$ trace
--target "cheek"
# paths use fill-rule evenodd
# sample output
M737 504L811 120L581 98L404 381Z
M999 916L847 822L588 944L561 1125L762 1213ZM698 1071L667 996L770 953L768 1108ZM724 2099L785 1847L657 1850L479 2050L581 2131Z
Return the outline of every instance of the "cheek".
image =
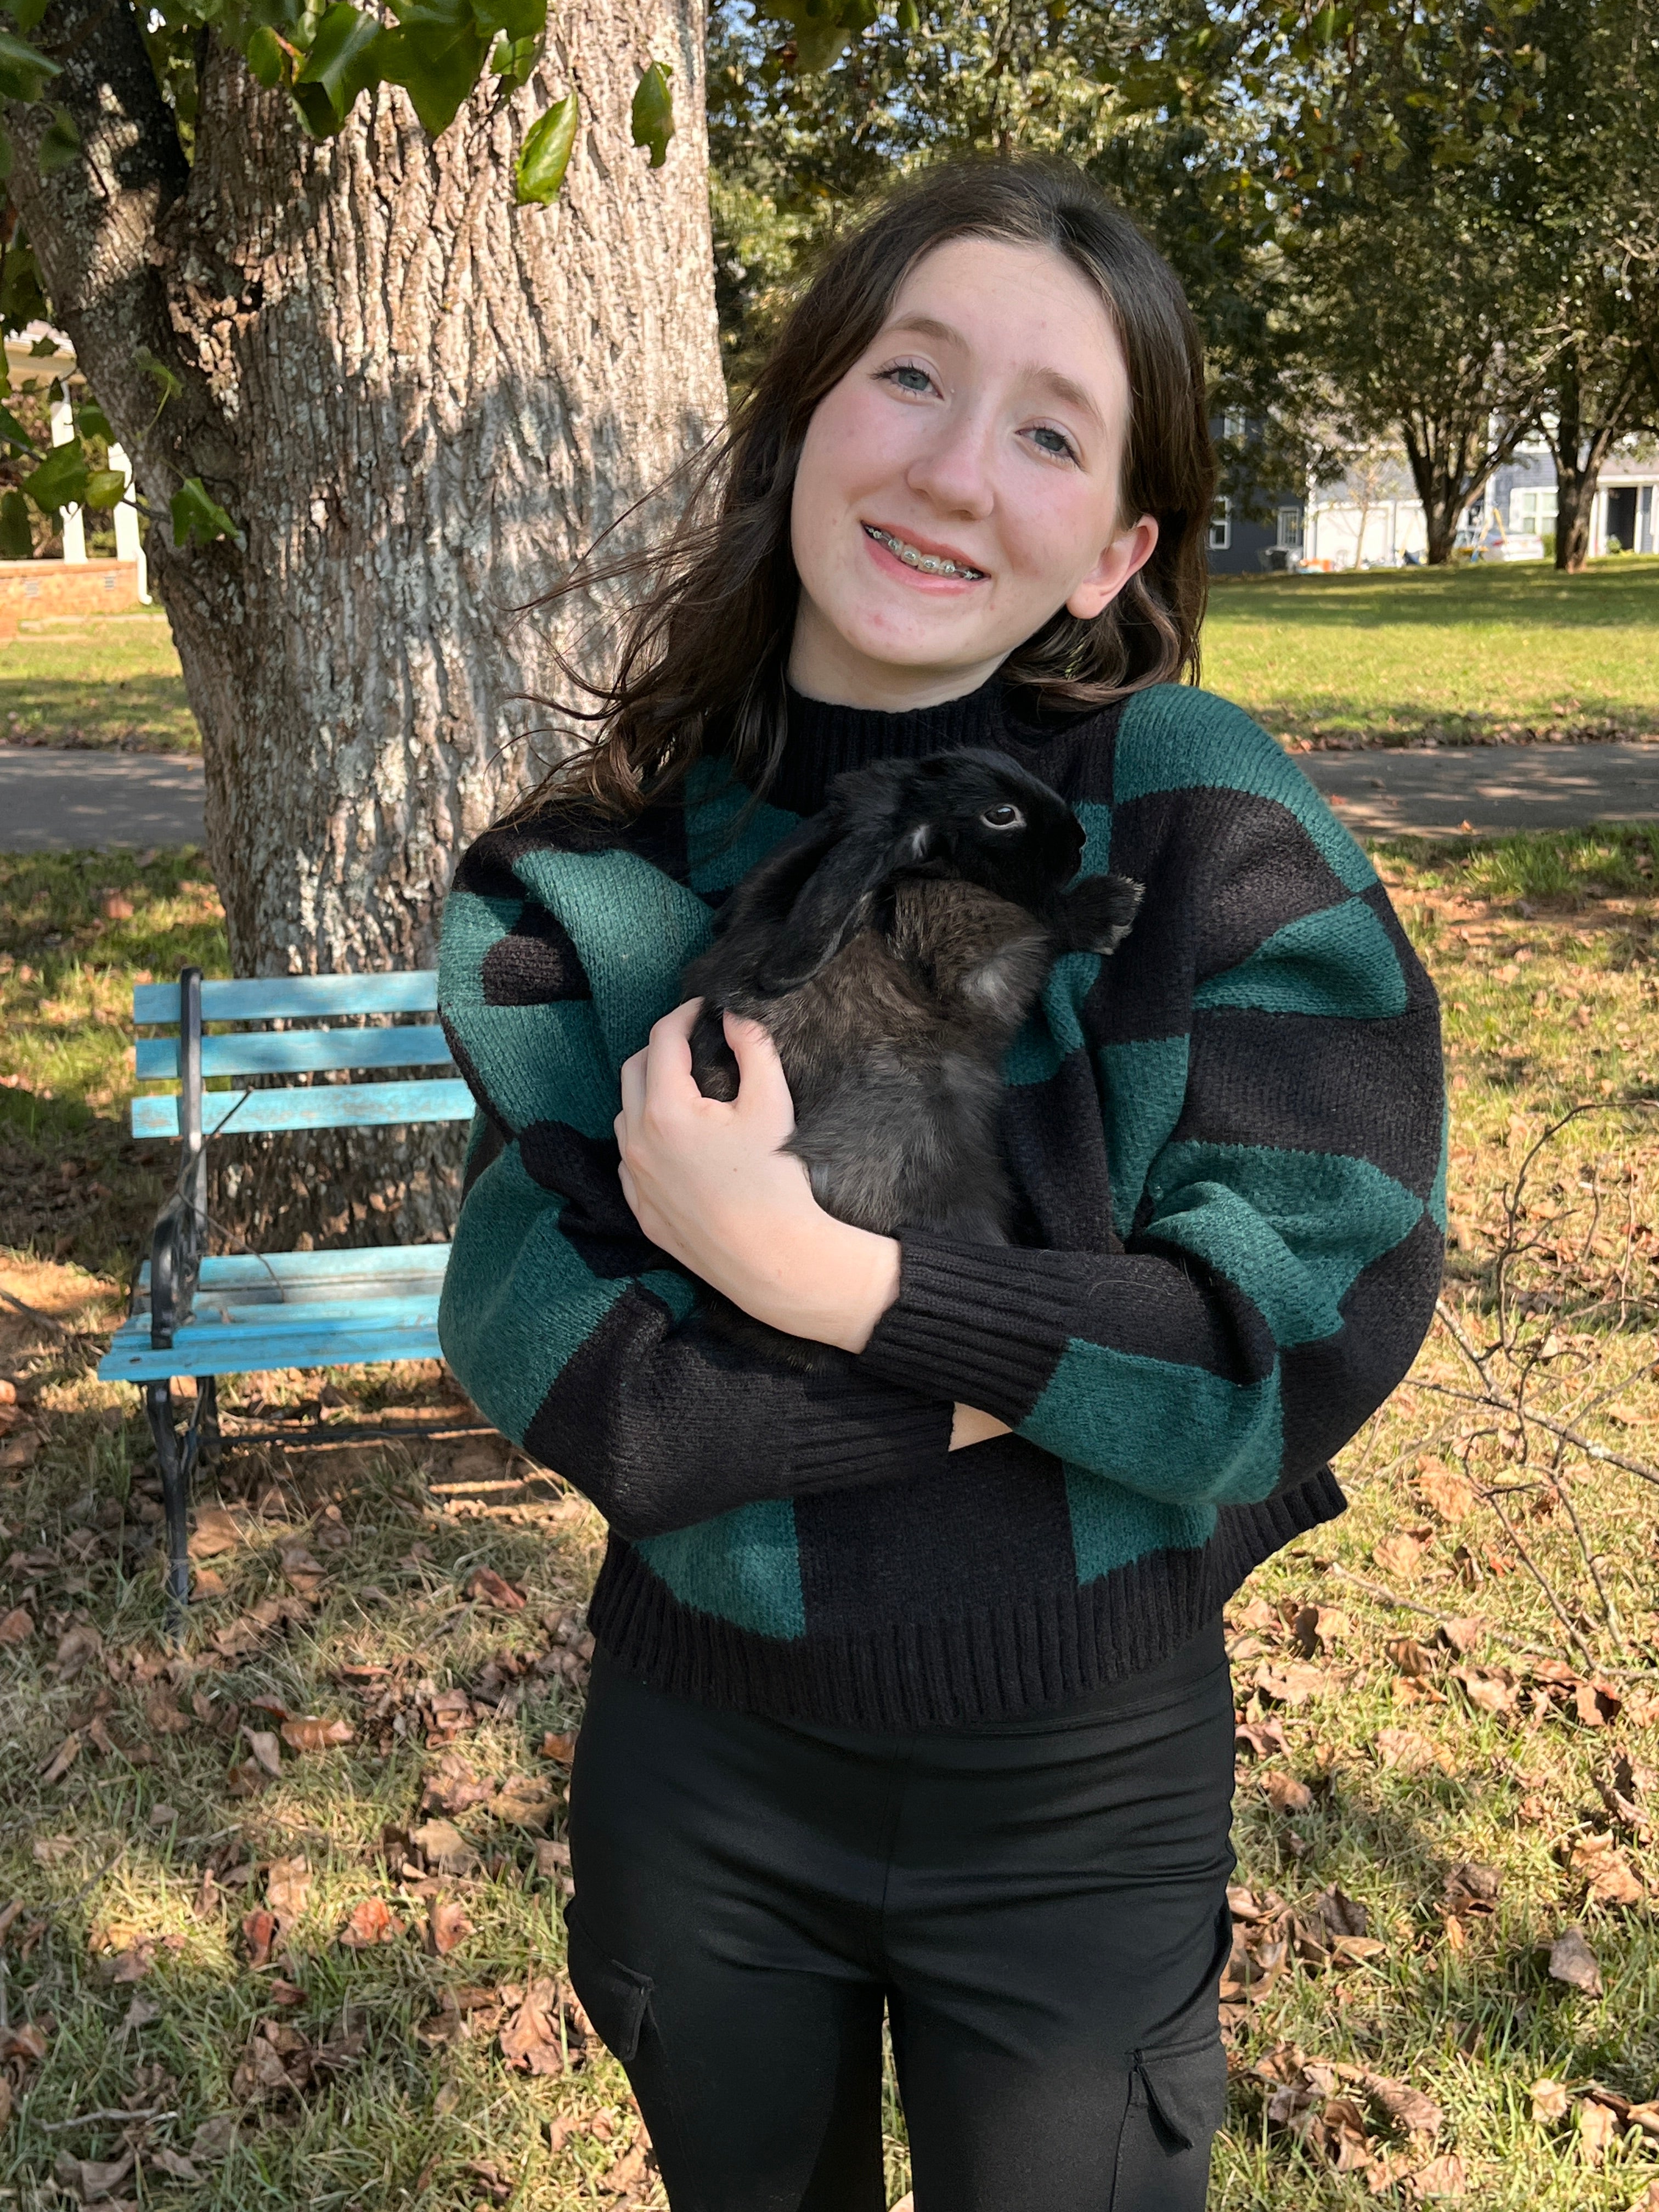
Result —
M1093 568L1114 532L1113 514L1092 485L1046 471L1041 482L1020 481L1001 501L1001 537L1013 567L1059 605Z

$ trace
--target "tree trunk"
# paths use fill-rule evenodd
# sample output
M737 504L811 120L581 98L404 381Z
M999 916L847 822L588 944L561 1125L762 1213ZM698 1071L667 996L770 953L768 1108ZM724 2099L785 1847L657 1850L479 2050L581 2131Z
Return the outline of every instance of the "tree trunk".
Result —
M1599 479L1599 466L1592 471L1564 468L1559 453L1557 457L1557 506L1554 565L1558 572L1576 574L1584 570L1589 553L1590 524Z
M149 535L152 578L169 616L205 750L209 850L226 906L235 974L303 973L430 965L452 860L538 765L526 738L556 719L520 698L557 692L552 635L576 653L595 606L514 619L594 537L611 526L717 428L724 411L714 305L698 0L575 0L539 79L495 113L487 84L441 139L429 142L399 90L365 97L337 139L309 142L281 94L262 90L234 53L215 43L202 79L194 165L185 183L160 161L128 219L149 259L128 283L152 326L158 295L186 392L157 441L143 438L155 390L129 368L133 324L76 282L85 246L40 184L23 208L60 314L161 520ZM255 1146L235 1210L264 1240L358 1232L401 1241L445 1234L453 1211L455 1133L397 1133L374 1169L361 1139ZM555 207L514 207L511 169L529 120L571 84L586 123ZM641 67L654 55L672 63L677 132L660 170L629 143L629 107ZM244 545L173 546L165 501L185 474L198 474L240 526ZM625 544L662 519L650 501L614 541Z

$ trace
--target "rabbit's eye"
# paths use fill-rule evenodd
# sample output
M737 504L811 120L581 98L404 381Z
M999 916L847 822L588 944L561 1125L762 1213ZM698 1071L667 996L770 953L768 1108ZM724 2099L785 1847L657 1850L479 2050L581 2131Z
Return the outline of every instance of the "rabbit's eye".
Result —
M1025 818L1018 807L1011 803L1004 802L986 809L980 818L986 826L1000 830L1024 828Z

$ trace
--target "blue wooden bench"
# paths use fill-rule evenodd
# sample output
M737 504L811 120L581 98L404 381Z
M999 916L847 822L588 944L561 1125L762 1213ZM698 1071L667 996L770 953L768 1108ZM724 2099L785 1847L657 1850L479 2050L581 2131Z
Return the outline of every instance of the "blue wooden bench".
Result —
M175 985L141 985L134 990L134 1024L168 1031L137 1042L137 1078L178 1081L177 1092L135 1097L131 1118L134 1137L180 1141L179 1176L153 1227L149 1254L134 1283L130 1312L98 1368L100 1380L135 1382L142 1390L161 1465L168 1553L168 1592L177 1607L188 1602L187 1505L198 1457L217 1449L216 1377L294 1366L307 1369L438 1358L437 1309L450 1247L436 1244L313 1252L210 1254L206 1144L213 1135L417 1124L470 1119L474 1103L465 1084L449 1073L439 1078L263 1084L258 1088L207 1088L213 1078L311 1076L325 1073L450 1068L450 1051L436 1020L338 1027L366 1018L435 1013L435 972L209 981L191 967ZM196 1377L196 1403L181 1433L174 1419L173 1378ZM204 1034L207 1025L241 1025L230 1033Z

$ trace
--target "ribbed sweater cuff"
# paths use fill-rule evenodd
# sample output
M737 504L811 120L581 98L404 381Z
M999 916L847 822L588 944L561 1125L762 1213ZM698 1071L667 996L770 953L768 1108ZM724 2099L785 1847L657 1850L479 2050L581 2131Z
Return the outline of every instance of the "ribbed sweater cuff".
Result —
M1066 1276L1040 1265L1041 1255L1011 1247L951 1243L908 1235L902 1242L900 1297L883 1315L859 1360L861 1367L913 1391L969 1404L1013 1425L1026 1416L1047 1383L1070 1338L1076 1291Z
M913 1475L921 1468L941 1462L949 1448L953 1405L933 1390L924 1395L850 1365L847 1371L809 1376L795 1416L790 1453L792 1489L799 1495Z

